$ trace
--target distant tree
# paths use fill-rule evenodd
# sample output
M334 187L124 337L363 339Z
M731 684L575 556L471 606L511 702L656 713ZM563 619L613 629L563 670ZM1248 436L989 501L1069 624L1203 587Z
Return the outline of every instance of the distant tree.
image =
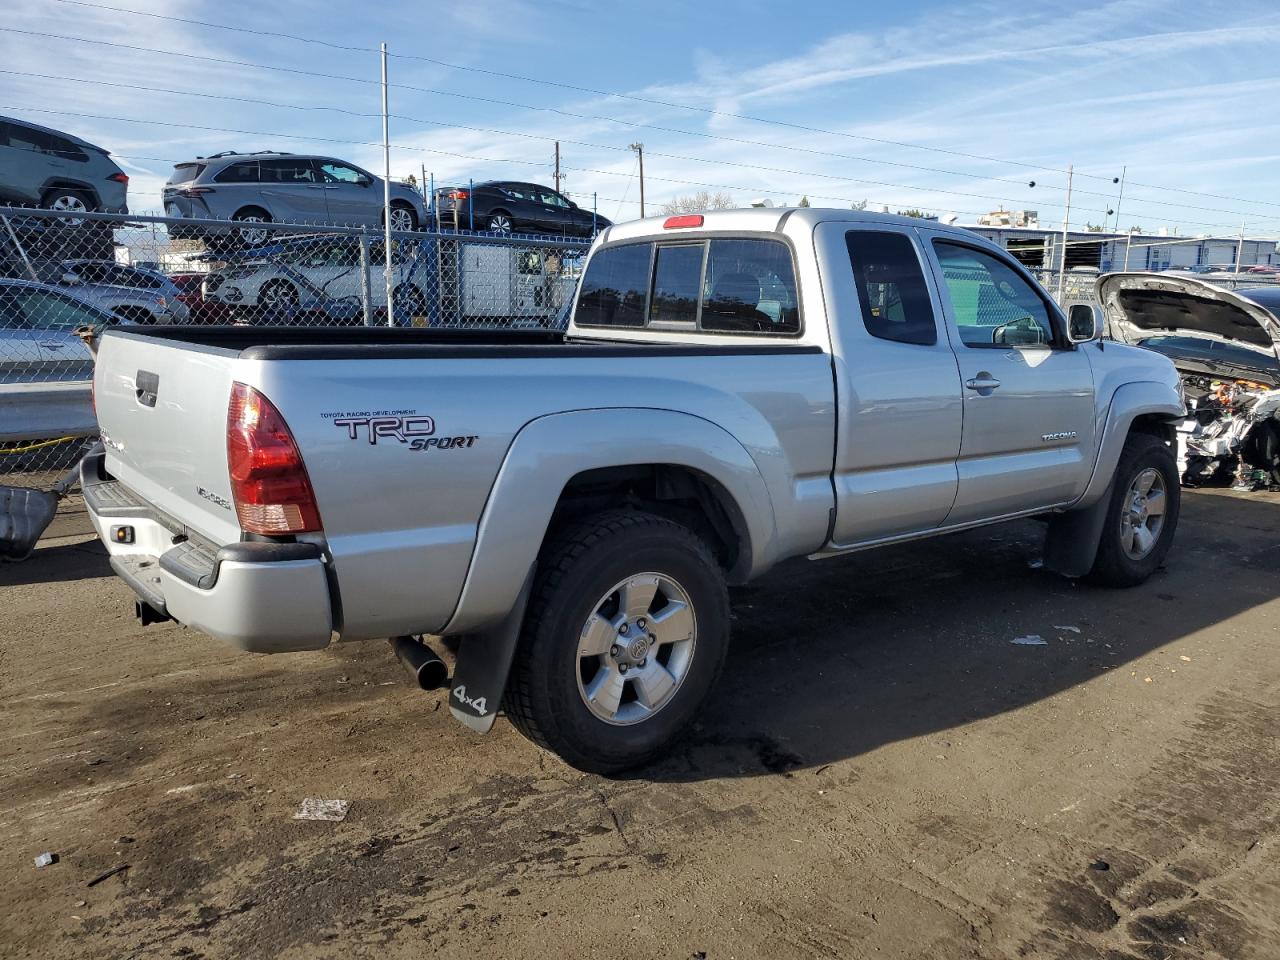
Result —
M1132 226L1129 228L1129 232L1134 233L1139 233L1139 234L1144 232L1142 226Z
M809 208L811 205L807 196L807 195L802 197L798 204L798 207L803 208Z
M694 194L676 197L661 206L661 213L668 216L685 213L693 213L711 210L729 209L735 206L733 199L728 194L719 192L712 194L705 190L701 190Z
M912 208L907 210L900 210L896 212L900 216L925 219L930 216L923 211L916 208Z
M405 177L403 181L408 186L416 188L417 186L417 177L412 173Z
M1087 232L1094 233L1100 233L1104 231L1104 226L1087 223L1086 228Z
M851 209L855 211L865 211L868 206L868 201L865 199L855 202L851 204Z

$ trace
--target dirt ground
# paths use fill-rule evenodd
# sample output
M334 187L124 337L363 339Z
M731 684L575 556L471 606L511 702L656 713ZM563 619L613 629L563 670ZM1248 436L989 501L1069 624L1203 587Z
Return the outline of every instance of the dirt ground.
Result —
M1146 586L1122 593L1076 585L1034 568L1041 530L1033 521L819 563L793 562L735 596L734 654L702 723L667 761L621 780L582 775L520 738L505 721L481 738L452 721L440 694L412 690L384 642L272 658L242 654L174 625L137 627L128 593L72 514L30 562L0 569L0 956L17 957L310 957L913 958L1278 958L1280 946L1280 495L1189 492L1171 563ZM293 820L303 797L349 799L345 823ZM33 857L54 851L58 863L37 870ZM1012 644L1033 634L1045 645Z

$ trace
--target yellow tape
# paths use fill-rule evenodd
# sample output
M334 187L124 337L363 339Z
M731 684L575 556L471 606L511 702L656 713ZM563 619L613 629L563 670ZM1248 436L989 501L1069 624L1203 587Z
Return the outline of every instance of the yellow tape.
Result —
M71 441L80 438L74 437L65 437L54 439L46 440L20 447L8 448L0 447L0 456L29 452Z

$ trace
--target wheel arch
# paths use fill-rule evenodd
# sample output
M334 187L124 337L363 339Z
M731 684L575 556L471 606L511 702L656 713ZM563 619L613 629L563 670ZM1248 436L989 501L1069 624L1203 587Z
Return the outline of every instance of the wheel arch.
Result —
M95 207L101 206L100 194L91 184L69 178L60 177L51 179L45 183L40 192L42 202L51 191L66 190L86 194L90 199Z
M721 427L691 414L649 409L611 409L557 414L532 421L515 436L501 466L480 519L469 569L453 616L441 632L451 634L470 632L502 618L511 608L554 525L593 512L622 506L644 509L685 522L707 538L725 565L730 582L743 582L776 560L777 536L773 505L765 480L745 447Z
M1185 417L1185 406L1175 387L1168 383L1155 381L1138 381L1122 384L1114 393L1099 431L1098 453L1091 478L1085 492L1072 508L1086 508L1098 502L1107 490L1127 438L1133 432L1151 434L1169 443L1175 442L1175 424Z

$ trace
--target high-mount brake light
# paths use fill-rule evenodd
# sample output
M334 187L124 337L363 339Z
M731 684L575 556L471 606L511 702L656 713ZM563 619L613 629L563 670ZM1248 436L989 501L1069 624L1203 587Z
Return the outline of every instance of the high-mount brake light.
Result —
M664 229L671 229L701 227L704 222L704 217L700 214L692 214L688 215L681 215L669 217L664 221Z
M251 386L237 382L232 385L227 427L227 450L233 500L241 528L248 533L274 536L320 531L322 526L312 487L298 448L281 414L268 399Z

